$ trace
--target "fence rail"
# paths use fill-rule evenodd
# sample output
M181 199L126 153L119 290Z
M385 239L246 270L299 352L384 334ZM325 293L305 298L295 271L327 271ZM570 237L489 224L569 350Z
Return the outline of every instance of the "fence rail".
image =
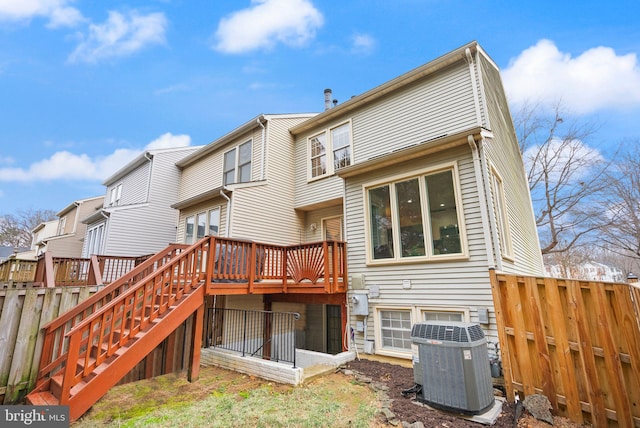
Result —
M288 362L296 366L295 350L296 346L295 323L301 316L297 313L214 308L208 308L206 316L205 346L224 349L239 353L243 356L257 356L268 360Z
M44 336L43 326L50 320L91 298L97 290L97 286L83 287L72 287L10 289L0 289L0 404L15 404L20 402L35 385ZM120 383L135 381L172 372L177 372L187 368L191 350L188 345L191 339L193 318L190 318L174 332L139 364L124 377Z
M491 278L507 395L512 401L516 391L526 395L541 393L549 397L554 411L580 423L587 421L596 426L640 427L640 288L627 284L509 275L491 271Z

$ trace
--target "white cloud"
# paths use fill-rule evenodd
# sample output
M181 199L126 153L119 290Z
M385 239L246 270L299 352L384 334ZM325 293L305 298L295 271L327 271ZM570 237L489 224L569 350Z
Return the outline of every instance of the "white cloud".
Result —
M170 133L166 133L149 143L146 147L146 150L167 148L182 147L191 146L191 139L189 135L181 134L183 135L174 135Z
M640 106L640 67L635 54L617 55L613 49L608 47L596 47L588 50L576 57L560 52L552 40L541 40L535 45L525 50L516 58L511 60L509 65L502 73L506 91L510 102L517 105L529 100L551 103L561 100L563 105L578 113L589 113L602 109L621 109Z
M0 182L31 182L61 180L84 181L102 181L114 173L140 154L142 150L130 149L118 149L108 155L92 157L86 154L75 154L69 151L61 151L54 153L51 157L35 162L26 168L16 167L10 167L0 168ZM191 138L187 135L175 135L167 133L162 135L145 146L145 150L164 148L191 146Z
M75 8L68 6L69 0L0 0L0 21L28 21L36 17L41 17L49 19L48 27L55 28L66 26L67 27L73 26L84 20L82 14Z
M165 44L165 33L168 23L164 13L153 13L146 15L140 15L135 11L131 11L127 15L114 11L110 11L107 21L102 24L91 24L87 35L72 53L69 58L69 62L80 62L95 63L105 59L130 55L152 44Z
M360 54L370 54L374 50L376 43L375 39L371 36L367 34L356 34L352 36L352 52Z
M214 46L216 50L226 53L241 53L263 48L270 48L279 43L295 46L303 45L315 36L315 31L323 25L323 16L309 0L252 0L252 7L240 10L221 20L215 35L217 41Z

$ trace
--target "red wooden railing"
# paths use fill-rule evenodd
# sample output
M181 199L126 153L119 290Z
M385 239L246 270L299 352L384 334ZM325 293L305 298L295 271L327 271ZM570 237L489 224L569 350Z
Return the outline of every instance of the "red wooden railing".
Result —
M207 239L203 239L185 251L169 260L151 274L147 276L103 306L96 312L72 328L65 336L68 346L60 399L60 404L68 403L72 388L139 333L147 328L154 320L168 311L171 306L200 283L203 264L211 242Z
M292 292L295 288L300 292L310 292L313 288L322 289L327 293L345 292L347 287L346 243L337 241L325 241L289 246L281 246L224 238L211 238L214 242L211 248L215 249L206 270L207 280L207 293L212 294L222 294L268 292Z
M149 257L151 255L133 257L121 256L93 255L89 258L53 257L50 252L45 252L38 259L36 268L32 280L37 285L48 287L63 286L80 286L109 284L131 270Z
M35 392L47 390L52 377L63 375L60 404L68 403L72 388L128 342L139 332L144 330L185 294L204 281L210 294L239 294L277 292L306 292L337 293L346 292L347 285L346 258L346 246L345 242L329 241L289 246L277 246L227 238L205 237L188 248L184 245L173 245L145 261L62 316L44 326L45 335Z
M66 359L64 355L68 346L65 336L76 324L82 321L119 295L128 290L131 286L158 269L172 259L184 249L186 245L173 244L148 259L121 277L79 304L61 316L50 322L43 327L44 333L43 351L41 355L40 368L38 378L40 380L47 378L53 373L58 372Z

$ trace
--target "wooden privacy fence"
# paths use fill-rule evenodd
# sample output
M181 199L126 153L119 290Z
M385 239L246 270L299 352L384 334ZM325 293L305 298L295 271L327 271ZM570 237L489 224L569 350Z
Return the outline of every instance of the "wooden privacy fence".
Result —
M640 427L640 288L627 284L509 275L490 271L507 396L512 401L516 390L525 396L540 393L548 397L556 414L562 415L580 423L587 421L597 427L613 426L626 427Z
M18 404L35 385L43 345L44 333L41 327L88 298L98 290L98 286L82 286L78 287L67 286L51 288L40 288L0 289L0 404ZM121 383L143 379L167 373L180 371L187 368L191 349L187 345L191 342L193 316L179 327L150 354L122 379Z

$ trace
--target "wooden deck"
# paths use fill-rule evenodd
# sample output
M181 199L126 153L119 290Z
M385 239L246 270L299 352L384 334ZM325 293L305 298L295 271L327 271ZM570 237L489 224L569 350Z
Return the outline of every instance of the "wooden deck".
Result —
M44 326L45 334L36 387L27 397L27 402L33 404L58 400L56 404L69 405L71 420L77 419L187 318L195 314L189 377L197 378L202 334L205 295L244 294L288 294L295 293L332 295L347 293L346 246L344 242L328 241L290 246L280 246L226 238L206 237L191 246L171 246L137 265L76 307ZM77 277L80 267L71 265L69 272ZM57 278L53 273L45 270L46 276ZM64 277L61 283L68 284Z

